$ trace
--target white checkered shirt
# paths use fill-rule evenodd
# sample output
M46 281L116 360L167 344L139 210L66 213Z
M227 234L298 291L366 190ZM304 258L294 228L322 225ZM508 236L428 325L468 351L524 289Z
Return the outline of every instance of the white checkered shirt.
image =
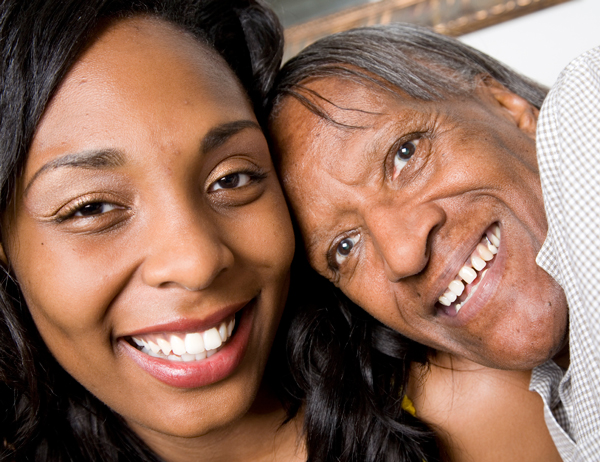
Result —
M545 416L548 427L562 458L567 462L600 461L600 309L600 247L596 241L596 232L600 230L600 46L577 58L562 73L544 102L538 123L537 138L538 161L549 228L547 238L537 257L537 264L548 272L564 289L569 307L570 366L565 374L555 363L549 362L535 369L532 376L530 387L541 395L545 403Z

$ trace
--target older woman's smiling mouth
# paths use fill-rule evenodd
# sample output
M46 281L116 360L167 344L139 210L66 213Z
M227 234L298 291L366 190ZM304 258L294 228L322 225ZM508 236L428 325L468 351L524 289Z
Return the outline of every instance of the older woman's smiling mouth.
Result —
M438 299L438 308L448 315L452 316L456 316L462 307L475 293L486 274L498 251L501 235L500 229L498 225L494 224L486 230L480 242L459 271L456 277L452 280L443 294Z

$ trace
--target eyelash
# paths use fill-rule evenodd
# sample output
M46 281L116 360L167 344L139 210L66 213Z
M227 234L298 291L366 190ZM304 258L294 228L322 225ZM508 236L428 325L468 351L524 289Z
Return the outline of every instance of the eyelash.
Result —
M78 199L72 204L68 205L59 211L55 219L59 223L61 223L71 219L90 219L97 218L103 215L105 215L115 210L124 210L126 207L119 205L114 202L108 201L104 198L84 197ZM107 205L111 208L106 211L102 211L99 213L95 213L88 215L84 215L82 211L87 207L92 206L93 205L101 205L103 209Z
M210 193L214 193L218 191L229 191L243 188L252 184L257 183L267 178L267 173L260 171L244 170L241 171L236 171L222 176L217 180L210 184L208 191ZM238 185L229 188L225 187L220 187L215 189L219 182L229 177L233 177L235 176L239 177L243 176L247 176L248 178L246 182L240 186Z
M339 241L335 242L328 254L329 265L333 270L338 270L345 261L352 256L351 254L354 249L358 244L361 236L359 232L354 234L347 235L340 239ZM340 255L340 246L342 246L345 241L351 241L352 245L348 251L348 254L345 256ZM343 257L340 262L340 257Z
M395 180L400 174L402 170L410 161L418 151L420 143L422 139L422 134L413 134L407 139L406 137L394 146L399 146L393 148L393 155L391 159L391 168L390 168L392 180ZM399 159L404 163L396 173L396 159L402 148L409 144L413 146L412 150L409 154L408 158L404 159Z
M97 215L101 215L109 212L118 208L115 204L110 203L106 202L93 202L85 205L79 208L72 216L77 217L83 217ZM93 205L99 205L103 208L97 213L93 213L89 215L85 215L83 211L87 207L88 207ZM105 206L109 206L109 210L103 210Z

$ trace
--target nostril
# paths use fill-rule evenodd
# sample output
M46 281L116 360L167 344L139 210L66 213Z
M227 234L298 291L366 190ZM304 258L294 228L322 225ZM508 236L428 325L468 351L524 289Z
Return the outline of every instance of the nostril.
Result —
M217 239L213 239L208 236L199 235L197 239L186 239L185 243L181 242L163 241L156 240L153 244L149 254L142 263L141 268L142 280L148 286L165 289L170 288L179 288L190 291L196 291L203 290L211 286L217 278L233 265L233 256L229 248Z

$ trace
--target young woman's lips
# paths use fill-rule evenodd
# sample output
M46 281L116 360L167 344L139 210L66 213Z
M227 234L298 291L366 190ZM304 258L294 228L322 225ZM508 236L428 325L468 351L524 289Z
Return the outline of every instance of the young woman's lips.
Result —
M464 307L472 305L476 299L481 299L482 292L489 292L490 280L495 276L499 276L492 269L502 257L499 253L500 247L501 233L498 225L494 224L487 229L475 249L465 262L456 276L450 283L445 291L436 304L437 312L454 319L464 312ZM465 311L473 311L470 309Z
M227 341L217 348L217 352L205 359L187 361L175 361L146 354L128 342L125 337L119 338L119 347L142 369L156 379L170 386L178 388L199 388L225 379L235 371L243 358L248 344L253 323L255 298L237 313L235 330Z

